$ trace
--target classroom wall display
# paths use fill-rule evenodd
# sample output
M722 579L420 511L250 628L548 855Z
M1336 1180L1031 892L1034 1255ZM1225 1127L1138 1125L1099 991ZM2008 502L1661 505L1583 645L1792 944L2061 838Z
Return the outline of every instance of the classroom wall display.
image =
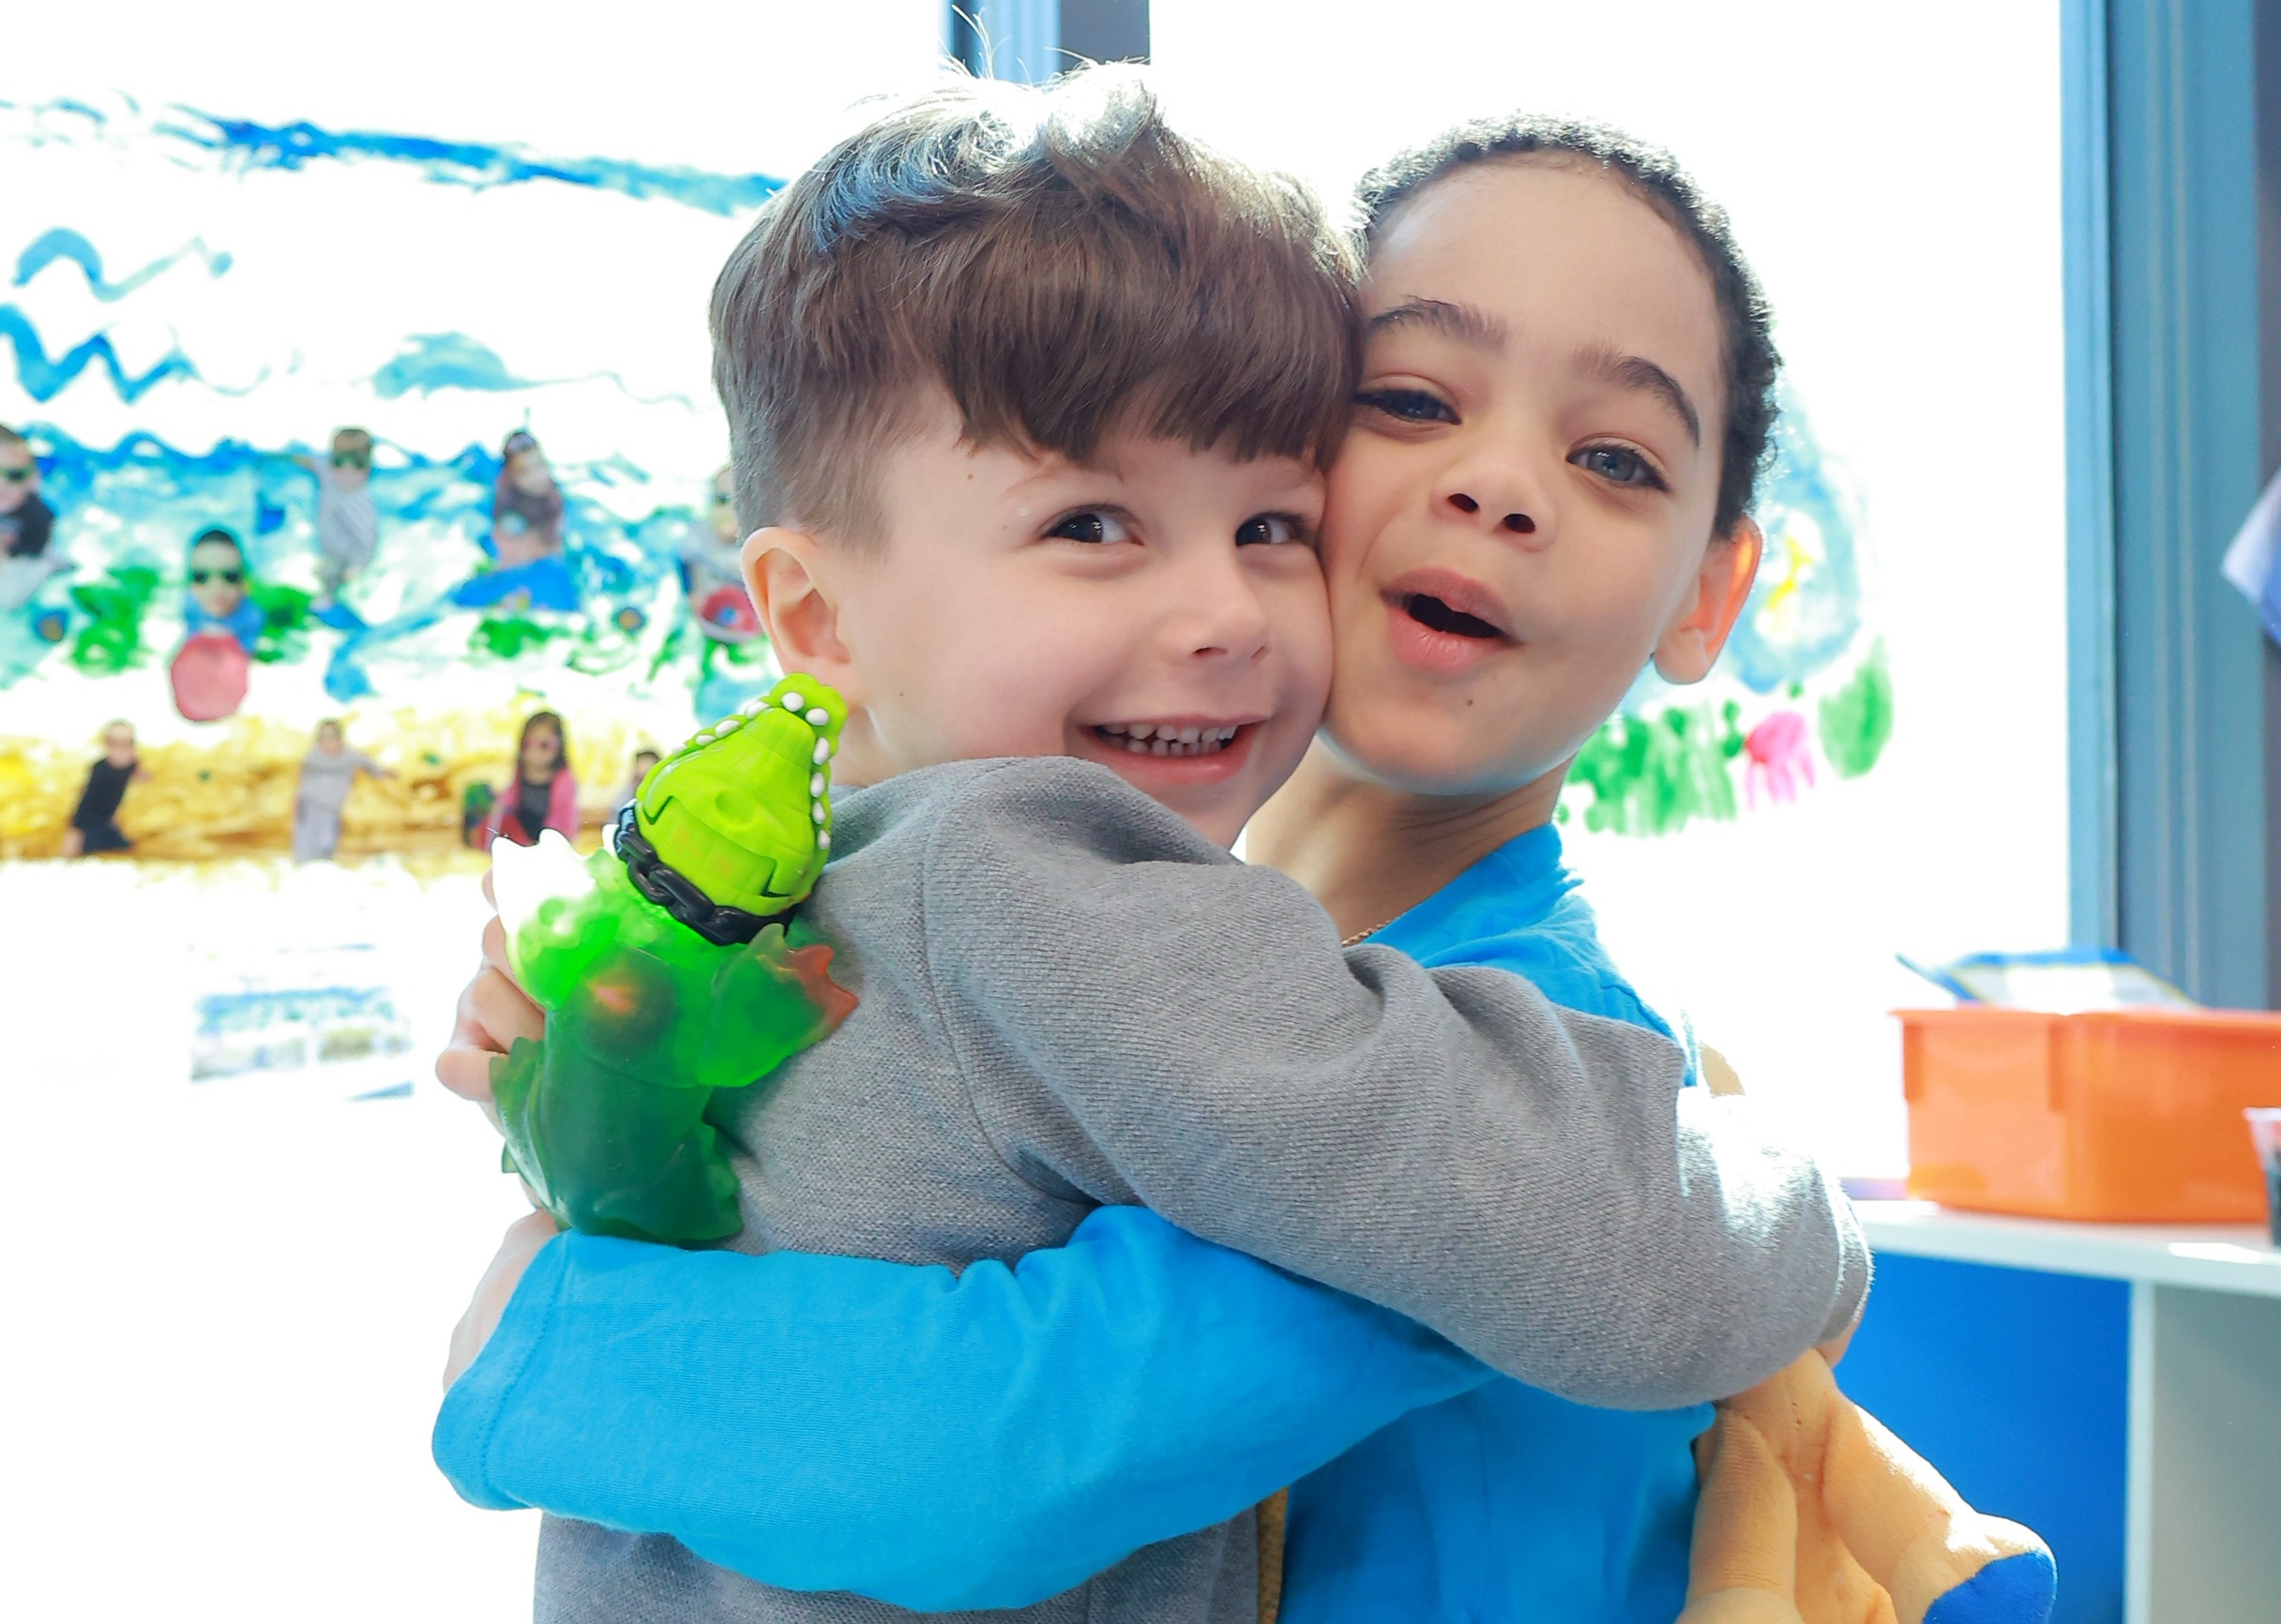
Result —
M543 154L419 135L277 127L113 97L0 108L0 140L12 148L12 218L27 223L0 316L14 365L8 414L31 438L54 525L44 580L20 582L0 630L0 684L65 674L98 679L169 661L202 636L234 642L240 667L309 666L331 702L412 698L429 678L488 662L541 689L558 670L615 679L624 689L702 710L740 703L764 668L748 605L721 592L735 527L716 530L712 465L724 458L698 345L627 343L623 321L598 320L565 334L553 315L566 264L613 269L592 244L663 238L714 262L778 183L772 177ZM374 243L455 243L443 253L339 255L335 237L302 229L312 217L359 231ZM362 496L364 534L339 541L329 509ZM192 720L218 720L174 673L176 710ZM596 285L572 306L606 310L610 289ZM504 276L469 275L482 245Z
M449 830L465 788L503 770L517 718L541 701L566 712L581 785L605 802L639 742L667 742L762 668L733 599L683 578L683 541L702 530L724 435L705 378L704 292L771 177L795 173L878 94L931 71L944 19L932 0L672 8L672 26L611 33L402 0L387 22L271 7L271 33L220 47L187 14L126 33L68 8L16 20L0 87L9 224L0 232L0 422L32 428L67 574L42 575L0 628L0 854L48 850L104 720L133 718L160 774L129 835L183 854L284 840L293 765L317 718L335 714L400 776L355 790L343 851L400 826ZM1885 1011L1924 996L1892 959L2053 946L2066 936L2062 367L2057 13L1936 0L1905 15L1764 0L1712 8L1643 0L1614 37L1545 0L1420 0L1397 29L1362 5L1154 0L1153 68L1176 120L1341 197L1368 166L1458 117L1526 109L1606 118L1671 145L1726 205L1769 291L1788 367L1780 459L1760 501L1768 562L1722 671L1694 690L1643 683L1579 763L1563 826L1622 964L1733 1059L1752 1090L1802 1115L1847 1172L1891 1172L1903 1153L1896 1036ZM351 526L323 547L318 484L346 427L368 430L376 542L366 565ZM1925 110L1974 106L1969 128Z
M0 855L52 850L100 727L113 715L135 722L160 784L129 799L128 833L147 854L200 855L284 843L293 772L318 718L347 716L351 742L399 771L355 792L348 849L455 830L464 790L505 771L517 717L543 704L566 714L574 767L598 816L641 744L669 744L763 687L773 662L741 583L725 486L726 432L710 383L704 301L714 275L763 201L834 136L859 97L933 69L941 22L911 0L869 0L833 21L689 7L676 14L687 77L650 72L613 83L607 105L567 94L580 74L669 49L656 40L605 53L578 31L430 16L469 48L438 64L415 50L419 5L380 37L355 15L295 21L252 49L101 39L94 20L42 19L0 82L0 164L9 178L0 245L0 422L26 435L52 527L0 564ZM758 64L770 45L803 62L802 83L702 113L700 37ZM314 69L348 52L370 59L353 84Z
M1590 832L1654 836L1676 834L1697 820L1731 820L1743 813L1790 804L1826 782L1861 777L1876 766L1893 731L1895 701L1888 658L1870 609L1857 507L1843 471L1817 444L1804 401L1787 390L1755 516L1764 534L1764 557L1751 594L1711 681L1679 689L1645 670L1623 707L1578 754L1560 813Z
M1272 0L1153 0L1151 53L1172 115L1232 149L1285 167L1338 198L1372 165L1462 119L1528 112L1605 120L1669 147L1725 208L1770 297L1786 368L1778 458L1756 507L1769 544L1753 597L1718 670L1701 686L1675 690L1647 677L1578 761L1563 802L1564 841L1620 966L1734 1061L1747 1088L1793 1116L1844 1173L1889 1177L1906 1164L1898 1035L1888 1011L1926 1000L1892 955L2051 947L2066 941L2064 477L2058 11L1938 0L1902 14L1789 0L1644 0L1589 28L1555 0L1419 0L1389 26L1383 9L1340 1L1296 13ZM1969 132L1927 113L1950 105L1976 109Z

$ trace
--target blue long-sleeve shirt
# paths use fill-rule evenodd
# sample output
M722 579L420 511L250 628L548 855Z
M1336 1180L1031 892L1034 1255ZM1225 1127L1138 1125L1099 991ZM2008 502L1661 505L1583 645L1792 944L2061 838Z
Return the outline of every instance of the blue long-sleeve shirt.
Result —
M463 1495L481 1505L534 1505L624 1529L672 1533L708 1559L782 1586L846 1588L918 1609L1018 1605L1059 1591L1147 1542L1216 1522L1294 1480L1284 1608L1292 1623L1404 1617L1669 1620L1683 1597L1694 1488L1687 1441L1709 1421L1707 1407L1645 1415L1587 1409L1495 1376L1399 1317L1187 1237L1143 1210L1110 1208L1090 1217L1067 1247L959 1275L839 1257L693 1254L566 1235L541 1251L485 1353L446 1400L435 1456ZM1480 963L1520 971L1558 1003L1668 1030L1613 970L1549 827L1519 836L1379 936L1428 964Z
M1359 1624L1366 1619L1544 1620L1550 1624L1668 1624L1684 1606L1696 1487L1690 1443L1713 1420L1708 1405L1658 1412L1619 1412L1580 1406L1500 1376L1454 1398L1410 1413L1292 1486L1282 1618L1286 1624ZM1549 825L1512 840L1373 938L1428 965L1475 964L1509 969L1531 980L1555 1003L1671 1034L1609 960Z

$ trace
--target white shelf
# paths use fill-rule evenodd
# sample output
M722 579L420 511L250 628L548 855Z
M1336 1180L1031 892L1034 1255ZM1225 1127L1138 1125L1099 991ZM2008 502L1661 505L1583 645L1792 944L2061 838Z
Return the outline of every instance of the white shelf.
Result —
M2129 1284L2124 1624L2252 1624L2281 1617L2271 1554L2281 1547L2281 1256L2262 1226L2110 1225L1975 1213L1917 1201L1856 1201L1872 1251L2113 1279Z
M2281 1256L2262 1226L2112 1225L1968 1212L1923 1201L1874 1200L1854 1203L1874 1251L2275 1298L2281 1298Z

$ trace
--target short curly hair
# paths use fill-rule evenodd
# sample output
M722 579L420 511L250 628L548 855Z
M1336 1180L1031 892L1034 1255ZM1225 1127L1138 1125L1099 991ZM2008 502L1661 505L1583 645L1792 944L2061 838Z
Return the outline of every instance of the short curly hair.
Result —
M1772 334L1772 314L1763 291L1735 240L1726 213L1707 197L1669 153L1604 125L1529 115L1465 123L1369 172L1358 186L1360 247L1366 261L1399 207L1451 173L1488 161L1538 158L1597 166L1612 173L1688 239L1705 266L1723 322L1726 404L1720 478L1712 531L1723 536L1750 507L1766 463L1777 409L1775 387L1781 363Z

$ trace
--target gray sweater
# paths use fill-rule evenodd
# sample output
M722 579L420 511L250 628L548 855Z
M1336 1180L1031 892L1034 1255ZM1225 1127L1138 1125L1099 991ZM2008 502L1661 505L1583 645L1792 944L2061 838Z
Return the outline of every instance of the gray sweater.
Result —
M959 1267L1060 1243L1095 1205L1143 1202L1196 1234L1400 1311L1516 1378L1587 1403L1662 1408L1743 1390L1851 1322L1867 1283L1867 1254L1845 1199L1811 1161L1769 1138L1741 1102L1684 1090L1681 1051L1646 1030L1557 1009L1518 977L1477 968L1425 970L1391 949L1341 946L1322 908L1288 877L1238 863L1101 767L1055 759L960 763L905 775L839 803L833 864L807 910L861 1003L838 1030L739 1102L730 1124L742 1187L742 1250L793 1249ZM866 1598L776 1590L705 1563L673 1541L549 1517L540 1538L538 1620L874 1620L910 1616ZM1062 1597L989 1618L1251 1624L1258 1601L1250 1514L1146 1548Z

